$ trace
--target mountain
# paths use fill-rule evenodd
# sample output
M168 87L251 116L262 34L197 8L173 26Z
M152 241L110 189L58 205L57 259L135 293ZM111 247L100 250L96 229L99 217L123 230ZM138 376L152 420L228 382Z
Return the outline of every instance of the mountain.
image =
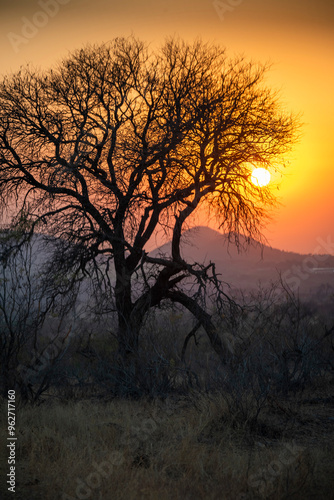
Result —
M216 263L216 271L220 276L221 280L229 284L232 289L241 289L247 291L258 289L260 283L265 286L278 280L280 272L285 281L293 291L298 292L302 298L311 298L319 302L333 303L334 293L334 255L306 255L290 252L282 251L259 243L252 239L247 246L245 239L240 238L242 248L238 251L236 245L229 242L229 237L205 226L198 226L183 233L181 241L181 254L187 262L192 263L196 262L207 265L210 261ZM50 247L45 247L45 239L40 235L35 235L32 240L31 253L31 273L39 272L43 268L43 264L50 260L53 248L53 239L49 238ZM171 256L171 241L150 252L150 256L164 255ZM89 295L83 284L79 300L80 304L89 302ZM110 277L113 282L114 275L113 269L110 269Z
M216 263L216 271L221 274L221 279L229 284L234 288L240 288L245 290L256 289L260 283L264 285L269 285L271 281L277 281L280 272L289 286L295 291L299 291L301 295L314 295L321 288L327 287L330 292L334 293L334 256L328 255L304 255L292 252L283 251L261 244L252 239L248 246L245 238L241 238L241 248L239 252L235 244L229 242L228 235L222 234L205 226L198 226L187 231L182 235L181 244L181 254L185 260L191 263L195 262L207 264L211 261ZM150 255L171 255L171 241L150 252Z

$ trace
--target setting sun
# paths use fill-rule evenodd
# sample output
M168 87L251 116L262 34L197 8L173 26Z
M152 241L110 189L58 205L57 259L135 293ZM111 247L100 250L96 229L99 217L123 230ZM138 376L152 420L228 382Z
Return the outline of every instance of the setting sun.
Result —
M251 178L251 180L256 186L261 187L265 186L270 182L271 176L268 170L267 170L263 168L255 168L252 173Z

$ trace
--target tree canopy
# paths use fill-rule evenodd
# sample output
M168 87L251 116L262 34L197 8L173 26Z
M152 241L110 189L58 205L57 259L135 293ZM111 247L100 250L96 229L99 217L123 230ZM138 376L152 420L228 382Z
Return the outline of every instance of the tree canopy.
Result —
M207 208L215 214L221 228L232 234L260 239L262 223L275 199L270 188L258 188L250 180L254 165L278 171L296 136L297 120L283 111L275 93L266 88L263 78L268 68L238 59L229 59L222 48L197 42L191 45L175 39L168 40L159 50L153 51L136 39L119 38L110 43L78 50L50 71L42 72L27 67L4 79L0 85L0 198L3 215L11 226L46 232L68 242L68 249L75 248L67 262L71 268L83 270L101 254L112 259L116 274L114 294L119 324L119 341L123 354L137 352L140 326L147 311L165 300L177 301L190 311L204 327L216 352L223 358L224 349L208 313L195 295L186 292L180 284L191 276L203 291L207 280L221 291L213 265L190 264L183 259L180 247L181 235L187 220L196 210ZM172 235L171 257L153 258L146 253L145 245L159 227L168 227ZM141 293L134 295L133 282L138 276L142 284Z

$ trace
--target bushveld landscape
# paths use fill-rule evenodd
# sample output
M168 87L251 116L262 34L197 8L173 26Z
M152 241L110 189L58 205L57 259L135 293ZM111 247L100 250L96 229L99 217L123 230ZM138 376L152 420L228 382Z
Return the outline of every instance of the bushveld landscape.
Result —
M1 498L24 500L229 500L334 499L334 299L333 184L331 48L333 4L327 1L305 2L273 0L175 1L39 0L35 2L2 0L0 22L6 24L0 83L0 389L1 407ZM136 25L142 38L133 34Z
M248 261L251 278L243 290L233 290L241 306L238 314L231 308L231 317L216 318L229 353L228 360L222 367L200 326L196 331L190 317L180 309L170 306L149 315L142 331L141 365L136 374L136 385L127 386L126 375L115 371L117 347L112 317L99 323L98 313L94 318L60 318L53 312L54 337L50 338L50 316L41 324L23 309L32 306L38 290L23 288L31 297L19 295L20 286L27 277L22 272L24 260L26 270L31 270L33 260L27 251L16 257L16 264L21 266L20 280L8 283L7 296L1 293L1 312L2 336L9 329L3 314L11 305L12 328L16 328L17 350L7 362L25 360L14 375L17 398L17 499L184 499L333 498L334 484L333 450L334 440L334 356L333 279L330 273L322 275L322 289L329 290L326 300L316 301L316 293L303 302L280 280L257 283L254 279L254 258L262 267L267 265L266 254L270 255L268 267L275 270L269 248L255 248L239 254L226 247L224 237L205 228L198 228L185 237L184 251L198 260L204 259L212 242L208 235L215 239L215 250L224 262L228 258L232 268L239 268ZM24 342L16 319L26 317L30 327L30 335ZM330 268L332 257L322 258L322 266ZM302 266L305 256L295 254L295 261ZM69 324L73 324L73 335L66 337ZM277 267L283 255L276 251ZM4 435L1 444L2 451L6 449ZM87 295L79 295L81 306ZM317 290L308 283L303 288ZM163 247L153 253L166 252ZM39 262L44 258L39 251Z

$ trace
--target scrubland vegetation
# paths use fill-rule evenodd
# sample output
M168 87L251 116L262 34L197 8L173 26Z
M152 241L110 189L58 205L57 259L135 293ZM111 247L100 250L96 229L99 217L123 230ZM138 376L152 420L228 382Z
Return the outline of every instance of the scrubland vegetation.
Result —
M318 314L314 305L302 304L282 283L237 300L244 303L237 318L215 317L229 354L225 365L220 363L201 329L192 328L191 319L178 308L166 308L148 316L141 338L141 365L137 367L135 387L127 385L126 372L114 369L118 343L113 333L112 322L95 323L95 329L80 322L81 332L67 341L59 340L56 348L45 350L46 345L55 344L45 338L41 352L27 370L18 369L21 377L16 378L18 459L16 499L184 499L331 498L334 485L333 449L334 441L334 370L332 312L330 307ZM21 345L18 360L28 359L28 342ZM185 349L184 341L188 333L193 332ZM6 449L4 438L0 449Z
M27 407L20 410L18 430L19 446L18 499L102 498L107 499L185 499L308 498L332 498L333 484L333 436L331 432L330 416L334 419L334 411L326 401L333 392L328 386L318 393L319 401L315 404L313 393L291 398L279 398L268 401L256 428L250 426L248 421L231 412L223 395L193 393L185 397L132 401L120 400L98 401L93 398L76 401L61 402L51 401L37 407ZM251 405L252 395L245 404Z
M92 397L76 401L49 401L39 406L21 408L18 413L19 460L17 493L16 498L25 499L101 498L106 499L238 498L332 498L333 484L333 388L329 386L299 396L269 399L255 425L251 408L257 404L251 394L238 401L249 409L249 420L232 411L222 393L208 394L194 392L185 397L171 397L151 400L143 399L137 401L117 400L100 401Z

